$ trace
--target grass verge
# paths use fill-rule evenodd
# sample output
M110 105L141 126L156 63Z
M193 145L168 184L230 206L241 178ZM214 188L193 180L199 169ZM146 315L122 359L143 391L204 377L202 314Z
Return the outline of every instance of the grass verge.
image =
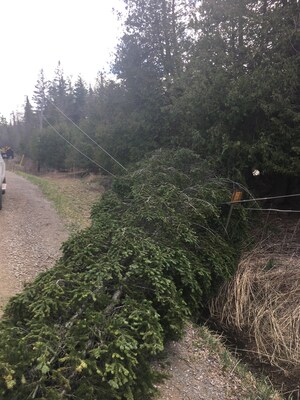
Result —
M70 232L73 233L88 226L90 222L90 209L95 202L101 195L103 189L98 183L95 188L95 183L92 183L86 179L73 178L58 174L40 177L17 171L18 174L37 186L38 186L44 195L53 205L64 222Z

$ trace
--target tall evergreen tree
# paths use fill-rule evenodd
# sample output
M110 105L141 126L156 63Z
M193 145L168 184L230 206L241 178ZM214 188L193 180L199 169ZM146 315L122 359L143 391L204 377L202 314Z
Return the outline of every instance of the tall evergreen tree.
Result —
M38 115L40 128L42 128L44 124L43 120L47 104L48 87L49 85L45 78L43 68L40 72L39 77L35 86L34 94L33 95L33 99L35 103L35 111Z
M33 129L35 126L35 115L33 111L33 108L29 100L28 96L26 96L26 99L24 109L24 122L25 126L31 129Z
M72 120L78 124L80 120L86 116L86 99L88 91L85 83L81 76L78 76L78 77L74 85L74 92L73 111Z
M197 26L198 33L195 37L189 64L184 77L184 95L177 101L173 112L181 129L185 134L180 143L188 143L205 156L210 155L213 161L218 160L226 174L231 175L240 173L239 177L256 164L267 174L298 174L300 166L298 152L300 138L299 127L299 55L297 49L299 38L299 3L295 2L235 0L207 0L200 4L194 22L194 32Z
M70 104L72 101L70 98L70 91L72 91L72 86L70 90L70 85L65 78L63 69L59 61L54 73L54 78L49 84L49 94L48 92L49 100L48 102L49 106L48 116L51 122L54 123L57 121L63 121L63 117L61 113L70 114L71 110Z

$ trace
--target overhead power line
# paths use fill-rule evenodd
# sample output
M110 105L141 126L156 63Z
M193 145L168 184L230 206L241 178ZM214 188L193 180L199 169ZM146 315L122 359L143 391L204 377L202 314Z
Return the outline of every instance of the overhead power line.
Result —
M280 209L275 209L271 208L267 209L255 208L246 208L246 210L255 211L271 211L275 212L290 213L300 213L300 210L296 210Z
M63 136L44 116L43 118L45 121L53 130L55 132L64 140L78 152L93 163L94 164L115 178L116 178L116 176L92 159L87 155L80 150Z
M233 203L240 203L253 202L269 200L278 199L288 198L295 197L300 197L300 194L289 194L291 195L286 195L267 197L257 198L241 200L236 201L226 202L223 204L227 204L229 205Z
M87 137L99 148L106 154L115 162L122 168L126 171L128 170L115 158L106 150L100 145L92 138L79 126L70 118L53 102L48 98L49 103L53 105L65 118L69 121Z

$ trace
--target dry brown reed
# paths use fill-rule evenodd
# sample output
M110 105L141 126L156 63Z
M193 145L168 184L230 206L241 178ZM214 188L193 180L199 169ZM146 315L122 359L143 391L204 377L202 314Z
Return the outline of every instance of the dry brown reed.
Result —
M267 362L276 367L282 369L288 377L299 379L300 375L300 257L299 222L293 225L289 224L285 231L280 230L280 240L274 240L274 236L263 239L258 247L250 252L242 261L233 280L222 287L217 297L212 302L210 308L212 317L225 329L236 335L242 340L247 342L247 347L257 355L262 362Z

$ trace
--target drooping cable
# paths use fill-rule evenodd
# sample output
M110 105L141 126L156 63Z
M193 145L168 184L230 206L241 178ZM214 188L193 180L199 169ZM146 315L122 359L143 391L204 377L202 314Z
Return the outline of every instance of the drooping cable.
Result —
M100 145L92 138L70 118L53 102L48 98L47 97L47 101L52 105L69 121L87 137L99 148L106 154L115 162L122 168L126 171L128 170L115 158L106 150Z
M279 199L296 197L300 197L300 193L298 193L296 194L284 195L267 197L255 198L251 199L239 200L232 202L226 202L223 204L229 204L229 205L233 203L237 204L238 203L243 203L254 202L270 200Z
M255 208L246 208L247 212L248 210L253 211L269 211L285 213L300 213L300 210L296 210L280 209L275 209L271 208L267 209Z
M51 127L54 132L55 132L64 140L78 152L93 163L94 164L115 178L116 178L116 176L92 159L87 155L80 150L63 136L44 116L43 118L47 124Z

